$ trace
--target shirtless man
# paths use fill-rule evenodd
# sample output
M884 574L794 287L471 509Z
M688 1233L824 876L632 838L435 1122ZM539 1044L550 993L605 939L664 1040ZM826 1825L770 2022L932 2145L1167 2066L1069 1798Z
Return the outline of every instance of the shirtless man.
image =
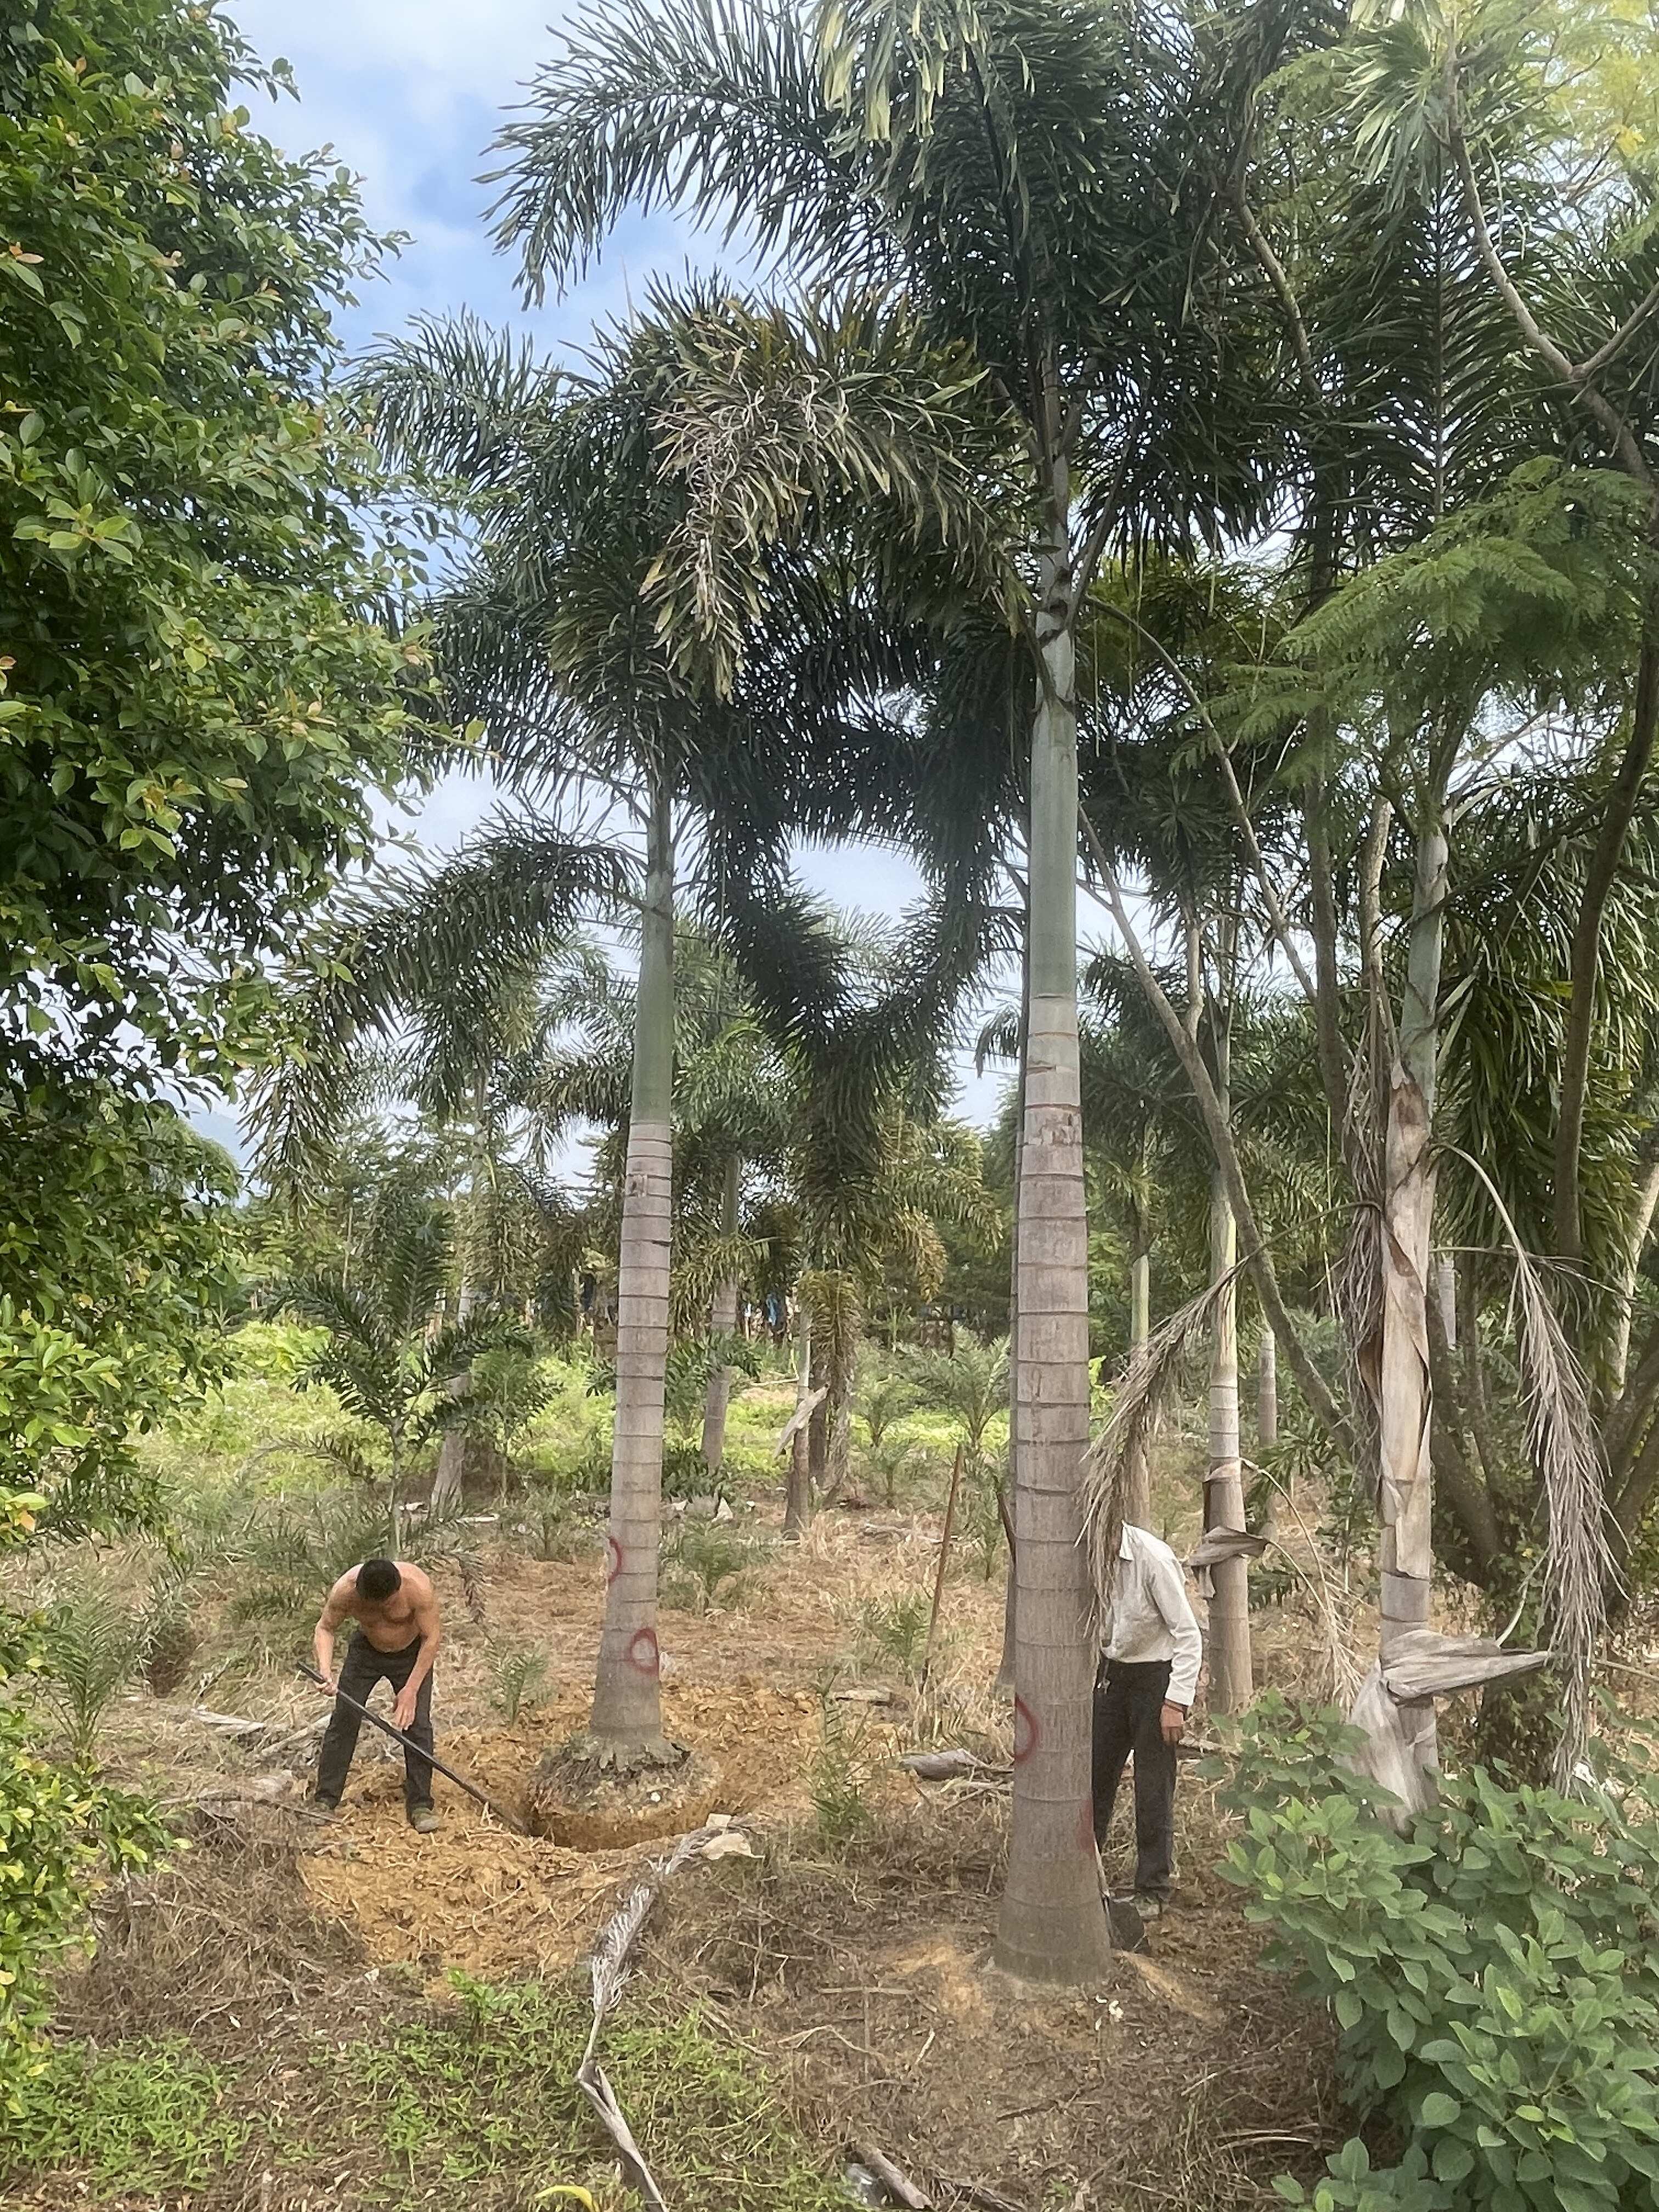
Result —
M434 1743L430 1714L432 1669L442 1634L435 1592L427 1574L414 1564L375 1557L343 1575L330 1592L314 1632L313 1648L325 1695L339 1691L363 1705L380 1680L388 1680L394 1692L392 1723L428 1754ZM314 1795L318 1805L331 1814L339 1804L361 1726L358 1712L337 1701L320 1749ZM405 1752L405 1801L409 1823L418 1833L431 1833L440 1826L432 1802L433 1767L414 1748ZM335 1633L349 1617L358 1623L337 1678L334 1667Z

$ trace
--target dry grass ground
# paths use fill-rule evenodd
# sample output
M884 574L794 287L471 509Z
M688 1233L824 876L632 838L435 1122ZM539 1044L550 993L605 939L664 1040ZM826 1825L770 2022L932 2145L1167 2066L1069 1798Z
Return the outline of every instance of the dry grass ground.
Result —
M944 2205L1003 2204L1024 2212L1240 2212L1270 2201L1273 2174L1313 2172L1343 2131L1333 2103L1326 2027L1261 1966L1231 1892L1210 1872L1224 1840L1213 1805L1189 1773L1182 1789L1181 1899L1144 1959L1121 1956L1099 1985L1062 1996L1016 1990L988 1966L1005 1844L1006 1802L993 1786L917 1784L895 1760L917 1741L967 1741L993 1758L1006 1744L1006 1711L990 1692L1001 1631L1001 1583L959 1571L948 1581L939 1656L925 1698L898 1655L938 1555L935 1517L872 1510L826 1515L802 1547L776 1550L734 1606L665 1616L665 1720L719 1774L714 1802L744 1822L756 1852L688 1869L659 1900L616 2031L617 2086L647 2151L677 2175L676 2212L805 2212L832 2203L852 2144L874 2141ZM398 1764L366 1730L343 1820L319 1828L295 1796L276 1805L187 1812L195 1848L137 1889L106 1899L98 1956L64 1983L58 2031L109 2053L185 2046L209 2071L191 2107L205 2149L188 2179L116 2149L9 2174L3 2201L19 2209L168 2204L278 2212L356 2203L526 2205L553 2184L588 2188L600 2206L623 2204L602 2136L567 2088L585 2008L579 1966L595 1933L658 1849L641 1836L584 1851L510 1833L441 1781L441 1833L419 1839L402 1820ZM580 1723L599 1637L596 1564L535 1561L505 1543L482 1554L483 1622L470 1617L451 1570L436 1717L441 1753L506 1803L520 1801L539 1751ZM105 1739L112 1766L185 1807L263 1764L189 1715L190 1691L121 1702ZM1317 1676L1320 1630L1296 1598L1261 1619L1261 1673L1290 1686ZM276 1668L242 1685L237 1705L291 1740L317 1717L315 1697ZM533 2025L499 2033L456 1996L455 1976L538 1992ZM511 1724L498 1711L501 1651L530 1646L545 1658L544 1689ZM749 2097L759 2098L738 2135L769 2152L695 2148Z

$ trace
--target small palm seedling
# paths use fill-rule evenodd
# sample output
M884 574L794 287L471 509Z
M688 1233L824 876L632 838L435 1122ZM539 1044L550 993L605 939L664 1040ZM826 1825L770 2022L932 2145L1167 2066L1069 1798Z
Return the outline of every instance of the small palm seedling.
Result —
M884 1505L890 1510L896 1505L899 1483L926 1470L928 1455L924 1447L913 1441L889 1435L878 1441L872 1439L865 1454L866 1468L881 1481Z
M865 1750L866 1719L849 1720L845 1708L836 1703L825 1689L821 1689L821 1741L811 1771L811 1794L819 1840L830 1854L840 1856L870 1834L875 1821L865 1794L871 1766Z
M509 1724L516 1723L526 1704L532 1702L545 1682L550 1663L547 1654L532 1644L499 1644L490 1652L490 1664L492 1680L491 1702Z
M945 1413L960 1426L970 1463L975 1464L983 1458L987 1432L994 1419L1007 1407L1009 1374L1007 1342L988 1346L969 1334L959 1333L954 1354L929 1352L913 1356L910 1370L919 1395L927 1404Z
M94 1764L97 1735L108 1707L137 1673L144 1657L145 1626L142 1614L123 1606L101 1578L88 1578L47 1610L43 1632L46 1666L40 1682L46 1698L57 1710L68 1735L72 1762L88 1768Z
M896 1662L908 1674L914 1677L920 1670L927 1646L930 1607L927 1597L921 1592L908 1591L864 1601L860 1614L860 1632L864 1640L875 1652Z
M731 1523L689 1516L675 1527L664 1543L665 1591L669 1602L681 1609L705 1614L718 1603L733 1608L745 1599L769 1556L769 1548Z

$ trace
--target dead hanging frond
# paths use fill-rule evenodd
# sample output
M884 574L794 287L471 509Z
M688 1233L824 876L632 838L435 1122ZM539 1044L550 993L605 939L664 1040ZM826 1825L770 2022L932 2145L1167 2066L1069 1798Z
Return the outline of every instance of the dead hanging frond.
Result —
M1605 1466L1581 1368L1548 1295L1539 1261L1525 1248L1492 1178L1468 1153L1447 1146L1480 1177L1510 1242L1516 1262L1513 1291L1520 1372L1526 1409L1528 1448L1544 1487L1548 1525L1540 1586L1540 1629L1560 1663L1564 1679L1561 1729L1553 1760L1553 1779L1565 1789L1583 1755L1589 1733L1592 1675L1605 1627L1608 1595L1620 1587L1619 1571L1607 1535L1605 1508Z
M1139 1455L1149 1449L1188 1352L1212 1328L1217 1310L1249 1267L1246 1258L1169 1318L1133 1349L1116 1387L1113 1412L1105 1428L1085 1457L1082 1487L1083 1532L1097 1613L1107 1606L1113 1566L1116 1558L1130 1469Z

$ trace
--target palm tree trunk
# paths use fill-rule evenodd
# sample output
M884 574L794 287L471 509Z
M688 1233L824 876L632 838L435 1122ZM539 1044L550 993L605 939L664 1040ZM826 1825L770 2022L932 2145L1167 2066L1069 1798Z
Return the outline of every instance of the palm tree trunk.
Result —
M1209 1458L1205 1486L1205 1528L1243 1530L1245 1521L1240 1436L1237 1283L1222 1291L1214 1310L1209 1383ZM1231 1715L1245 1709L1254 1692L1246 1561L1241 1558L1217 1562L1212 1569L1213 1595L1210 1607L1210 1704L1216 1713ZM1218 1170L1212 1174L1210 1211L1212 1281L1218 1282L1234 1273L1237 1257L1237 1224Z
M857 1383L858 1330L837 1330L827 1366L828 1393L825 1401L828 1421L825 1484L822 1497L826 1503L842 1498L851 1472L852 1410Z
M994 1955L1004 1968L1034 1981L1077 1983L1091 1979L1111 1952L1091 1826L1091 1705L1096 1660L1079 1491L1089 1422L1087 1233L1079 1090L1075 889L1079 836L1074 640L1070 601L1070 486L1057 438L1051 463L1038 635L1041 681L1030 751L1026 1093L1019 1182L1018 1341L1013 1396L1018 1434L1016 1505L1018 1593L1014 1758L1009 1863Z
M461 1503L467 1466L469 1439L459 1428L449 1428L441 1436L430 1500L431 1510L435 1514L450 1511ZM458 1296L458 1320L464 1324L476 1309L480 1294L471 1285L463 1281ZM445 1387L449 1395L459 1398L470 1389L471 1378L470 1368L452 1377Z
M592 1735L607 1748L653 1749L662 1742L657 1615L665 1378L668 1333L672 1205L672 1091L673 1047L673 848L672 801L665 780L652 787L617 1294L617 1398L607 1550L609 1580L591 1723Z
M1012 1505L1018 1494L1018 1421L1015 1412L1018 1352L1018 1308L1020 1194L1025 1099L1026 1039L1030 1010L1029 901L1026 927L1022 933L1020 1043L1015 1103L1012 1217L1010 1262L1009 1335L1011 1368L1007 1468L1008 1525L1012 1526ZM994 1690L1011 1693L1015 1687L1018 1605L1018 1568L1011 1549L1006 1575L1004 1620L1001 1654Z
M1379 1413L1382 1605L1381 1656L1385 1666L1400 1637L1430 1625L1433 1556L1431 1528L1432 1394L1427 1323L1427 1304L1435 1181L1430 1143L1438 1045L1437 1010L1448 867L1447 838L1437 820L1419 832L1399 1057L1392 1072L1385 1133L1382 1267L1382 1325ZM1434 1705L1429 1701L1401 1708L1401 1719L1413 1759L1425 1771L1438 1764Z
M1255 1413L1255 1434L1258 1452L1265 1454L1277 1445L1279 1433L1276 1355L1277 1340L1271 1325L1263 1321L1258 1346ZM1266 1500L1261 1532L1271 1539L1277 1537L1279 1527L1279 1491L1274 1484L1266 1485Z
M1138 1199L1135 1204L1135 1243L1131 1263L1129 1346L1131 1355L1147 1340L1150 1332L1150 1261L1149 1230L1142 1204ZM1131 1451L1127 1467L1123 1514L1125 1520L1138 1527L1150 1527L1152 1513L1150 1462L1145 1441L1137 1440Z
M785 1511L782 1531L785 1539L799 1540L805 1534L811 1520L810 1421L799 1425L792 1443L787 1481ZM811 1388L812 1347L810 1315L804 1299L799 1302L799 1320L797 1408L804 1403Z
M711 1474L718 1468L724 1452L726 1426L733 1381L733 1371L723 1365L711 1372L707 1389L702 1443L702 1459ZM736 1329L738 1284L734 1275L721 1281L711 1305L711 1327L715 1335L729 1337ZM722 1236L728 1240L735 1239L738 1228L740 1164L735 1154L726 1164L722 1199Z

